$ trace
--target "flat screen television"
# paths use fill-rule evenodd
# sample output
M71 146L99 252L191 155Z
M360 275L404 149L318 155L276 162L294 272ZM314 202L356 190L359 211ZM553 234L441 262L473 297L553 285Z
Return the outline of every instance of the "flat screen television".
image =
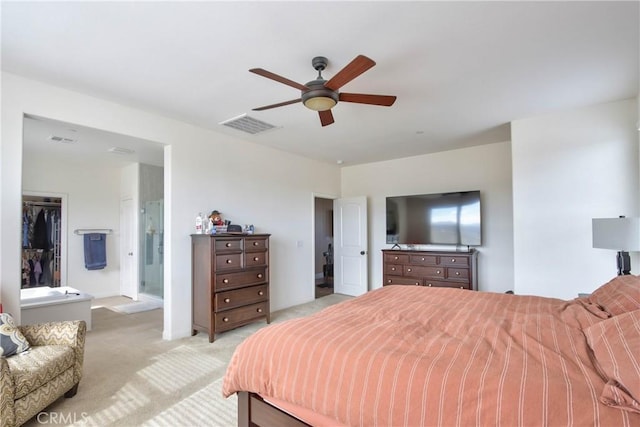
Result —
M435 244L477 246L481 245L481 214L480 191L457 192L386 197L386 243L391 244Z

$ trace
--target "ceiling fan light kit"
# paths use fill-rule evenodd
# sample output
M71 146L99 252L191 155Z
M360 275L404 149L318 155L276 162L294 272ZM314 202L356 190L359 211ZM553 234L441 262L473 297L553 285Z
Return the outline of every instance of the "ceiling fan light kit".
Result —
M302 94L302 101L305 106L310 109L316 111L324 111L329 110L334 107L337 103L339 98L337 93L332 91L327 90L323 88L324 89L312 90Z
M329 80L323 79L321 73L326 67L328 62L327 58L319 56L313 58L312 65L318 72L317 78L303 85L273 73L260 68L251 69L248 71L301 90L301 98L252 109L256 111L260 111L292 104L302 102L305 107L318 112L322 127L334 123L333 116L331 110L339 101L382 106L391 106L396 101L396 96L364 94L339 93L338 89L375 65L374 61L363 55L359 55Z
M334 107L337 103L337 96L312 96L303 101L304 105L308 108L315 111L324 111L329 110Z

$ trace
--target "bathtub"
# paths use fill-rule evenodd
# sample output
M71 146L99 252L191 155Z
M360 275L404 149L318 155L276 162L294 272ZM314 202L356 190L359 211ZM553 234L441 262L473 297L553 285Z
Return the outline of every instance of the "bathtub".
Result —
M87 330L91 330L91 300L95 297L70 287L36 287L36 288L21 289L21 324L24 325L53 321L70 320L84 320L87 325Z

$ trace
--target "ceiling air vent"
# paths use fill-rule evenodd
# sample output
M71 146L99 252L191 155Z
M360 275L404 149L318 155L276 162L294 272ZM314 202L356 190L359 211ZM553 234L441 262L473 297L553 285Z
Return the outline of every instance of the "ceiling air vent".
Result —
M71 144L77 142L77 140L75 139L64 137L54 135L50 135L47 139L49 141L54 142L67 144Z
M115 154L123 155L127 155L135 153L135 151L134 150L122 147L112 147L107 150L108 151Z
M251 134L255 134L266 131L277 127L270 124L254 118L244 114L241 115L233 118L219 123L219 124L245 132Z

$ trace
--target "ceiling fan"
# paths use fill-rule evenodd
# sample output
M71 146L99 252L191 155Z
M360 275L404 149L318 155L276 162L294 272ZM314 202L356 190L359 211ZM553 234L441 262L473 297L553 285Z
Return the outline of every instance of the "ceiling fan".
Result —
M384 106L391 106L396 101L396 96L351 93L338 92L340 88L374 66L376 62L363 55L359 55L331 78L327 82L320 73L326 68L328 62L327 58L319 56L312 59L312 67L318 72L317 78L305 84L301 84L260 68L249 69L251 72L301 90L300 98L252 109L256 111L260 111L301 102L309 109L318 111L322 126L326 126L335 122L331 110L339 101Z

